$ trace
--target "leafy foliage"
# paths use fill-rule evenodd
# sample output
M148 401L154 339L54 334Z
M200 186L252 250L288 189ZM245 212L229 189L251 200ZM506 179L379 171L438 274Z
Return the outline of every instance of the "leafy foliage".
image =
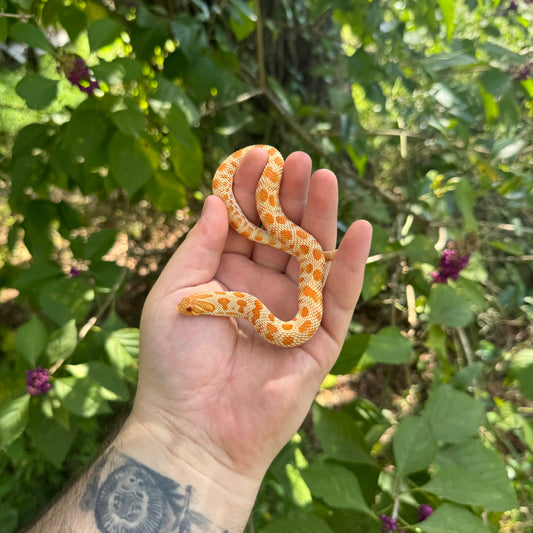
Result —
M391 519L406 531L526 531L532 524L531 460L533 456L531 327L533 296L531 292L533 93L531 35L533 15L529 1L415 1L309 0L261 2L184 0L169 2L0 0L0 183L2 314L0 362L0 466L0 532L10 533L25 523L95 454L117 413L130 401L137 377L138 316L120 316L120 297L128 297L158 265L158 254L147 244L157 223L176 229L198 210L216 164L235 148L261 141L275 145L285 153L304 148L318 165L334 169L341 181L340 229L361 216L374 223L374 240L361 301L345 346L312 411L312 419L279 455L266 478L250 523L250 531L381 531ZM39 366L48 370L51 389L39 396L26 393L25 372ZM429 503L435 512L420 523L416 508Z

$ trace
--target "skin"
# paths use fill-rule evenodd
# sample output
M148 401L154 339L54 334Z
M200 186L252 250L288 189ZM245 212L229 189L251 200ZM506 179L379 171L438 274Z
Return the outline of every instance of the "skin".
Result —
M34 531L59 531L57 524L83 532L101 531L96 527L90 502L80 508L80 501L91 482L93 489L120 465L123 457L189 488L191 509L205 518L204 527L188 531L243 531L263 476L274 457L297 430L309 409L317 390L338 356L360 292L371 239L371 225L365 221L354 222L344 236L328 273L324 289L324 314L322 324L313 338L301 346L288 349L275 346L261 339L245 320L206 316L184 316L176 311L176 303L189 294L218 290L239 290L257 295L278 317L286 320L295 313L299 270L297 262L282 252L247 240L228 228L227 216L223 202L215 196L207 197L201 218L167 264L146 300L141 321L140 371L138 389L131 414L102 461L77 483L35 527ZM287 216L316 237L325 251L335 249L337 221L337 179L331 171L322 169L311 174L311 160L304 152L295 152L286 159L280 195L282 206ZM254 199L255 187L267 159L266 152L256 147L247 154L235 176L234 190L237 200L251 221L258 222Z

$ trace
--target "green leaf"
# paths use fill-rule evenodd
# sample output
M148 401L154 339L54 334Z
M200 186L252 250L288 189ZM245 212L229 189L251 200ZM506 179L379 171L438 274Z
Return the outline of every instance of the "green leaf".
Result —
M24 76L16 86L16 91L18 95L26 100L27 106L31 109L40 110L45 108L54 101L57 95L57 89L58 81L49 79L35 73L30 72Z
M126 83L130 83L141 78L142 76L142 63L136 59L128 57L118 57L111 61L100 61L99 64L91 66L91 69L97 79L102 81L109 85L117 85Z
M70 412L79 416L87 418L100 414L112 412L110 407L101 394L101 388L99 384L89 379L79 379L75 377L67 377L54 379L53 386L58 397L64 407Z
M101 287L112 288L120 279L127 267L120 267L117 263L110 261L106 261L92 260L90 272L97 286Z
M0 523L0 533L13 533L18 530L19 520L19 511L8 504L4 504L0 503L0 516L2 516L2 520ZM2 25L2 19L0 19L0 29ZM10 476L14 478L16 476Z
M72 365L64 365L66 370L71 373L74 377L81 378L87 378L95 382L101 387L100 394L105 400L112 401L127 401L129 398L129 390L125 381L120 376L116 369L99 361L90 361L87 363Z
M78 338L75 320L71 319L61 328L55 331L50 335L50 339L46 351L50 364L51 365L60 360L69 358L71 356L77 346Z
M400 420L393 436L393 447L397 470L399 476L405 476L426 469L434 459L438 452L438 444L430 425L424 417L407 417Z
M82 322L87 316L91 308L94 297L94 290L91 288L86 280L81 278L65 278L45 284L41 289L39 299L43 312L50 318L59 325L63 325L71 319L75 319L77 323Z
M360 463L374 465L375 463L368 450L364 437L356 423L348 414L327 409L315 404L312 410L313 415L314 429L317 437L321 444L325 454L330 458L353 463Z
M38 48L46 51L52 53L54 50L52 46L40 28L29 22L19 22L14 23L10 30L10 33L13 39L19 42L25 43L34 48Z
M428 303L430 310L428 316L428 322L431 324L439 324L449 327L465 327L472 321L473 315L468 298L464 295L458 292L449 285L439 283L432 286Z
M126 328L114 331L110 334L105 343L105 349L110 361L113 365L119 371L120 375L125 377L130 382L134 384L137 382L138 369L139 333L137 328Z
M103 143L106 138L109 120L103 114L92 109L84 109L82 108L75 111L66 126L62 142L63 147L67 150L69 154L73 159L82 158L86 159L91 154L96 152Z
M422 60L422 65L434 76L441 71L453 68L471 66L477 64L476 56L462 51L454 51L452 52L445 52L433 54Z
M46 200L35 199L30 201L27 206L24 219L22 223L24 230L24 242L31 254L35 257L44 259L50 257L53 250L53 245L49 231L50 226L53 221L57 219L57 205Z
M511 377L517 380L519 389L523 396L529 399L533 400L533 349L528 349L526 348L519 351L512 356L510 370L511 368Z
M55 416L47 417L39 405L38 408L31 410L27 431L36 447L42 452L46 459L58 467L62 465L74 440L75 432L70 430L57 420Z
M109 17L105 17L91 23L88 28L88 36L91 53L111 43L120 36L123 29L122 25L117 21Z
M29 411L29 406L30 396L26 394L5 404L0 407L0 451L4 451L13 441L17 439L24 430L27 424Z
M403 250L411 263L434 263L437 259L437 253L434 247L434 242L426 236L422 234L416 234L405 246Z
M480 91L484 105L486 118L488 123L492 124L494 120L498 118L500 112L498 104L493 96L483 89L483 87L480 87Z
M489 68L482 72L478 79L486 91L487 92L496 98L502 98L512 86L512 81L510 75L499 69L493 68Z
M50 134L52 131L48 125L40 124L31 124L20 130L17 136L12 150L11 173L11 180L12 182L9 203L15 210L22 209L27 213L26 206L20 205L22 199L27 191L27 187L31 187L45 179L46 167L43 160L43 156L47 149L50 139Z
M492 147L492 152L496 158L504 160L512 159L513 158L520 153L520 152L527 144L524 139L518 139L513 138L509 139L501 139L496 141Z
M149 101L151 105L155 110L166 109L170 115L173 111L174 106L178 108L185 116L190 125L196 125L200 122L201 115L197 107L185 91L180 86L161 76L157 78L157 95ZM168 104L174 104L168 111Z
M41 288L43 284L52 280L58 280L64 276L63 271L56 264L45 261L36 261L27 269L22 271L22 273L15 279L14 288L22 292L29 292Z
M330 373L335 375L342 374L349 374L355 370L359 361L363 355L368 345L371 336L367 334L355 334L347 338L344 343L340 354L335 364Z
M13 3L21 8L22 10L27 11L31 8L33 0L12 0L12 4Z
M187 199L186 190L182 183L177 180L175 175L170 171L156 170L150 182L146 192L147 198L155 208L165 212L175 212L176 210L184 208L187 204Z
M312 502L312 496L310 491L305 482L299 469L291 463L287 463L285 466L285 473L290 483L292 500L299 507L304 507Z
M302 512L296 512L284 517L275 518L270 524L260 530L260 533L285 533L289 532L294 533L334 533L324 521L313 513L301 511Z
M409 361L412 351L411 342L401 334L401 330L395 326L389 326L382 329L376 334L371 337L367 347L366 354L376 361L391 364L399 364Z
M368 300L377 295L386 287L388 278L387 269L387 265L381 262L379 263L371 263L366 265L365 270L365 275L361 294L364 300Z
M428 422L439 444L446 443L458 443L477 435L480 426L485 419L483 403L473 398L464 392L453 389L450 385L444 384L433 390L430 395L423 412L423 416Z
M207 46L207 38L206 31L200 21L192 17L181 17L170 22L170 27L173 34L179 42L181 50L190 62L197 61Z
M466 509L449 503L444 503L436 509L432 515L417 527L420 527L424 533L449 533L453 531L455 533L491 533L493 530L485 526L480 518L476 516Z
M146 117L139 108L129 108L127 109L120 110L111 114L111 119L123 134L127 135L131 135L138 138L144 134L146 130Z
M488 244L498 249L515 256L520 256L524 255L525 251L521 244L514 241L488 241Z
M91 234L88 238L83 247L83 253L82 258L92 260L99 259L107 253L115 243L117 235L117 231L112 229L104 229Z
M235 7L231 6L230 9L231 16L230 21L230 27L236 38L240 41L245 39L254 31L257 18L256 13L249 7L247 3L241 0L232 0Z
M75 41L80 34L85 29L87 22L87 18L85 12L81 10L74 4L66 6L60 6L58 13L58 17L61 24L67 32L71 41Z
M173 135L169 135L170 156L170 160L177 175L184 185L190 188L195 188L200 184L203 174L203 169L204 165L202 148L197 138L192 133L186 143L178 139Z
M439 5L443 15L443 19L446 26L446 32L447 40L450 41L453 35L454 27L455 4L454 0L438 0Z
M27 361L32 367L36 366L37 359L43 352L47 343L48 338L48 334L45 326L38 316L34 314L28 322L18 328L15 339L15 344L20 353L24 356Z
M313 496L322 499L329 506L339 508L351 509L370 513L368 506L362 494L359 484L355 475L345 467L335 464L319 462L315 462L302 471L302 475Z
M476 218L474 214L474 209L477 195L474 189L468 180L464 178L458 178L455 180L454 193L454 200L463 217L464 223L464 232L476 231L478 226Z
M436 472L432 479L424 486L424 490L436 495L441 498L463 504L482 507L490 511L500 512L515 508L518 504L514 489L507 475L505 464L497 454L487 448L477 440L471 439L444 449L436 458Z
M142 150L138 140L129 135L120 132L116 132L110 141L108 151L111 171L117 181L128 193L131 196L149 181L153 173L152 168L148 159Z

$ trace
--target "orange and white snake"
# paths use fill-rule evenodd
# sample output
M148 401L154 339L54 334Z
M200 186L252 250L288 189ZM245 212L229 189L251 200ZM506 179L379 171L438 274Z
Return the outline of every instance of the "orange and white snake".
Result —
M239 150L227 157L217 170L213 179L213 193L224 201L228 214L230 226L241 235L255 242L272 246L297 258L300 268L298 291L298 312L291 320L283 321L278 318L254 295L236 291L199 293L184 297L178 305L178 310L185 315L208 315L244 318L252 324L259 335L271 343L283 347L293 347L301 345L312 337L320 326L323 310L322 290L325 280L325 264L334 258L335 251L325 252L315 238L289 219L282 210L279 196L284 160L276 148L265 145L252 145ZM255 195L257 211L263 227L258 227L248 220L234 197L232 185L235 173L246 153L256 146L267 151L269 158L258 183Z

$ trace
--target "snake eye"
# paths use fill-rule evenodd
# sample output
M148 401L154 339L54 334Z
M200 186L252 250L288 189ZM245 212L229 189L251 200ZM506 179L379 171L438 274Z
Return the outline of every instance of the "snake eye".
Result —
M191 306L187 306L185 310L187 311L185 312L192 313L193 311L193 307Z

